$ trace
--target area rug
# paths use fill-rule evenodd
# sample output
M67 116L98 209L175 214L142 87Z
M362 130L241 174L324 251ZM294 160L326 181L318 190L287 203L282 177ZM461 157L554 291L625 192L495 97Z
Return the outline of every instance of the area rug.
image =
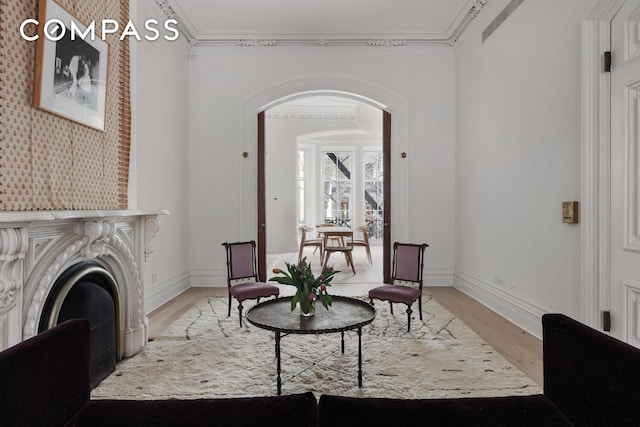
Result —
M388 304L379 302L375 305L377 312L374 322L362 328L363 388L358 387L357 375L358 334L351 331L345 334L345 354L340 353L340 334L306 335L289 335L282 338L282 395L311 391L318 397L322 394L368 397L425 398L524 395L541 393L540 387L507 361L462 322L429 297L423 297L423 322L415 310L410 332L407 332L404 305L396 305L392 316ZM115 372L92 391L92 399L130 399L207 398L276 395L275 333L255 327L245 320L240 328L235 304L228 318L226 298L210 297L200 302L172 324L140 353L118 364ZM321 357L328 353L333 353L320 363L331 368L307 364L288 354L295 354L306 359ZM291 379L293 372L305 371Z

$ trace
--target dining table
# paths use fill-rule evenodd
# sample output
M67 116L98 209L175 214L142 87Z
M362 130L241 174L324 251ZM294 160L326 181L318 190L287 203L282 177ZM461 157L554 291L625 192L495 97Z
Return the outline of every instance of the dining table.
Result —
M316 227L316 232L323 236L325 247L327 242L328 238L333 237L346 237L352 239L353 237L353 229L343 226L322 226L320 227Z

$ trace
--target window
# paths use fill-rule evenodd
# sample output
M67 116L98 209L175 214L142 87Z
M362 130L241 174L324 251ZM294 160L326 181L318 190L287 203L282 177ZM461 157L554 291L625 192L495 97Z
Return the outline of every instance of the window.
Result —
M366 151L363 153L364 191L365 223L367 227L369 238L377 239L383 237L383 209L384 203L383 194L383 154L379 151Z
M298 169L297 178L298 200L298 225L302 225L306 224L307 213L306 211L307 199L305 191L305 178L306 174L305 169L306 150L298 150Z
M346 226L350 226L352 215L352 176L351 172L352 168L352 153L349 151L340 152L336 151L325 152L323 156L323 212L324 216L323 221L329 223L333 223Z

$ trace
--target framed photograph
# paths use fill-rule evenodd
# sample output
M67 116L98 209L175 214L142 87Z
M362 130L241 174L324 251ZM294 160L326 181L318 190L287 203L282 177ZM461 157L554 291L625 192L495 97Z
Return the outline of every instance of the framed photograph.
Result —
M39 0L38 19L38 36L36 47L34 102L35 107L100 130L105 131L105 116L108 56L109 50L107 42L101 39L97 31L87 31L87 27L78 21L66 10L53 0Z

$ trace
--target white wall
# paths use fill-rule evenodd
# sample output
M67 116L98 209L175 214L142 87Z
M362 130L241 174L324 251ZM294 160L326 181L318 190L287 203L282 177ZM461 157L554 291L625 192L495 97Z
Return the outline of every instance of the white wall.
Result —
M265 173L266 177L266 214L268 223L267 234L267 252L297 252L299 248L299 237L297 233L297 168L298 164L297 149L300 137L312 138L314 134L328 132L359 131L355 120L322 119L307 119L297 118L293 119L267 118L265 123L266 145ZM309 208L307 225L312 226L323 221L321 201L321 182L310 177L308 181ZM339 147L346 147L350 149L363 144L343 141L338 137L330 138L337 141L333 143L310 142L305 146L314 148L319 163L314 164L314 158L307 158L308 167L319 173L323 145L332 149ZM363 221L358 220L353 226L362 225ZM381 150L381 140L376 146ZM372 141L376 136L371 136ZM361 182L357 185L362 186Z
M132 208L151 211L166 209L171 213L159 217L160 231L150 243L154 250L147 262L144 287L145 291L145 308L148 313L188 287L188 230L187 226L188 152L188 44L183 41L167 42L161 38L151 42L147 41L133 42L132 51L133 82L132 87L133 127L133 157L135 172L132 182L136 189L135 199L130 202ZM132 3L132 11L141 22L153 17L162 23L166 18L151 1L141 0Z
M577 318L580 308L580 225L562 224L561 205L563 201L580 200L581 85L581 20L593 1L579 0L546 0L526 1L482 44L480 33L507 4L507 0L491 1L456 46L456 286L532 332L540 334L540 316L543 312L558 311Z
M307 76L333 76L357 82L349 92L366 96L366 89L375 88L402 104L401 111L393 111L392 136L392 176L395 181L392 238L430 243L426 266L427 282L433 284L451 284L454 264L454 71L453 53L450 48L367 47L359 48L315 47L314 48L276 47L193 48L189 75L190 92L189 223L190 264L193 286L223 286L225 282L225 259L221 242L256 238L256 157L252 126L247 130L246 109L251 100L261 96L269 103L277 100L268 98L270 88L286 86L287 82L304 80ZM406 160L400 157L401 150L408 153ZM250 155L243 157L243 150Z

